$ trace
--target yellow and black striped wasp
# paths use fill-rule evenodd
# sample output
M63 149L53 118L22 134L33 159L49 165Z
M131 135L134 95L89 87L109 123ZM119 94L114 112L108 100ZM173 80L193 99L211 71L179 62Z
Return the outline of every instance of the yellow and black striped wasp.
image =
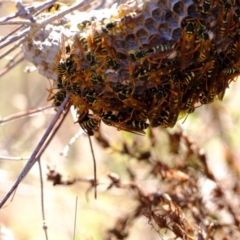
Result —
M100 122L100 118L99 120L96 116L95 118L94 116L87 113L88 114L85 114L82 118L81 116L79 117L77 122L78 122L81 127L84 131L86 133L90 136L92 136L94 135L94 131L98 131Z
M146 123L141 121L135 120L130 119L132 120L123 121L121 114L122 113L118 113L116 116L113 112L106 112L108 113L103 113L100 115L102 120L106 125L115 127L119 130L123 130L129 132L137 134L145 134L144 130L150 125Z

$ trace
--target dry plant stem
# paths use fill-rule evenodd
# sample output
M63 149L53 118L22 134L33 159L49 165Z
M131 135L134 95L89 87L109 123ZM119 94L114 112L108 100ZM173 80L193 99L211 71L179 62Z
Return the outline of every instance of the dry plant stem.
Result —
M30 156L26 157L14 157L4 156L0 156L0 160L15 161L20 161L25 160L23 161L28 160L29 160Z
M65 15L70 13L84 6L85 3L86 5L87 0L82 0L81 2L74 5L73 5L67 9L54 15L51 17L38 22L40 24L39 28L51 23L52 22L60 18L63 18Z
M38 157L42 157L41 156L44 152L45 150L48 146L51 141L61 126L63 122L69 111L69 105L65 111L64 109L64 111L60 120L60 121L57 122L56 124L57 124L54 129L53 132L52 132L50 137L47 138L49 139L45 142L44 147L42 147L40 152L38 153Z
M7 46L20 39L24 37L29 33L30 27L28 27L28 28L21 32L19 35L15 36L12 37L7 39L7 42L0 44L0 49L1 49ZM2 58L8 54L5 53L9 53L15 49L19 46L21 45L21 43L26 39L23 39L17 43L12 47L8 50L2 54L1 55L0 57Z
M44 20L36 22L32 28L29 27L22 32L18 35L11 38L8 38L6 42L1 44L0 45L0 49L1 49L18 40L26 36L29 37L30 37L36 33L39 29L56 20L63 17L67 14L83 6L86 2L86 0L84 0L79 3L72 6L68 9L58 13ZM25 41L25 38L24 38L7 51L0 55L0 59L6 56L7 55L17 47L20 46L23 41Z
M43 228L45 235L45 239L48 240L47 228L46 223L45 213L44 204L44 196L43 185L42 170L40 158L39 157L37 161L38 163L39 169L40 179L40 183L41 187L40 185L41 193L41 202L42 216L43 224Z
M4 41L10 36L14 34L16 32L22 28L22 26L19 26L19 27L15 29L11 32L5 36L4 36L0 39L0 43Z
M53 119L45 133L37 146L33 152L29 160L20 174L18 178L11 188L0 202L0 208L2 208L6 202L16 189L22 180L24 178L40 156L38 155L42 147L49 135L53 129L56 123L60 117L66 106L69 100L69 97L67 96L64 101L59 108L58 111Z
M72 137L68 143L64 148L62 152L61 151L60 155L66 157L67 159L68 155L68 152L73 143L75 143L78 138L84 133L82 129L80 129L80 131Z
M89 142L91 150L93 160L94 170L94 196L96 200L97 198L97 173L96 162L95 155L93 149L91 138L88 134L88 136Z
M16 49L18 47L25 41L23 40L20 41L6 51L0 55L0 59L4 58L6 56Z
M12 60L8 63L11 63L7 65L10 65L5 67L0 71L0 77L1 77L14 67L18 64L24 60L23 56L22 58L18 59L20 60L14 61Z
M6 124L7 123L11 121L17 120L18 119L27 117L31 116L35 116L38 113L43 111L47 109L53 108L52 106L48 105L43 107L42 107L26 111L17 113L4 118L0 119L0 125Z
M37 24L35 22L31 22L27 20L17 20L15 21L1 22L0 25L21 25L19 24L33 26Z
M77 216L78 202L78 197L76 197L75 210L74 225L73 240L75 240L76 232L76 226Z
M18 17L24 17L26 18L28 14L33 14L38 11L47 7L51 4L55 3L57 1L55 0L49 0L51 1L47 1L37 6L33 6L27 7L24 9L24 12L29 13L24 15L22 14L24 13L20 11L25 7L21 6L21 8L18 12L13 14L9 16L0 18L0 25L3 22L5 22L11 19Z
M6 58L8 61L8 62L5 67L10 67L14 64L14 60L15 62L17 58L22 56L22 52L20 48L13 56L9 56Z

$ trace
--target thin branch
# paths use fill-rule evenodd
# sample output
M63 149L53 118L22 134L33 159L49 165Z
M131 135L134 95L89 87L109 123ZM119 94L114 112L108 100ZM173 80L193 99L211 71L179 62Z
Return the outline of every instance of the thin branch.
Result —
M13 14L6 17L4 17L0 18L0 25L3 22L5 22L17 17L28 18L29 15L33 15L36 12L41 10L42 9L46 8L50 5L56 2L56 0L49 0L51 1L47 1L37 6L34 6L26 7L21 4L22 5L17 4L17 6L19 10L18 12Z
M24 157L16 157L2 156L0 154L0 160L15 161L29 160L30 156Z
M58 111L53 119L45 133L37 146L33 152L29 160L20 174L18 178L15 182L11 188L3 198L0 202L0 208L2 208L6 202L16 189L22 180L27 174L35 163L36 163L38 155L42 147L49 135L53 129L55 125L65 108L69 100L69 97L67 96L64 101L59 108Z
M18 40L21 40L18 43L17 43L12 47L2 54L0 55L0 59L4 57L9 53L14 50L14 49L22 44L25 40L26 35L29 33L30 27L28 27L28 28L21 32L20 34L7 39L5 40L7 41L1 44L0 45L0 49L1 49L9 45ZM23 38L22 40L19 39Z
M0 77L1 77L14 67L24 60L24 57L22 57L18 60L16 61L12 61L8 62L11 63L7 65L10 65L5 67L0 71Z
M66 146L65 146L63 150L60 154L60 155L66 157L67 159L68 155L68 152L73 143L81 136L84 132L81 128L70 140Z
M43 228L45 235L45 239L48 240L48 236L46 222L45 213L44 202L44 198L43 183L42 170L40 158L39 157L37 161L38 163L39 169L40 181L41 197L41 204L42 214Z
M30 37L36 33L39 29L56 20L63 17L67 14L84 6L85 3L86 5L86 0L82 0L81 2L70 7L46 19L39 21L35 22L35 24L31 27L29 27L27 28L18 35L14 36L5 40L7 41L1 44L0 45L0 49L1 49L18 40L22 38L24 38L22 40L17 43L14 47L20 46L22 42L26 40L26 34L29 38ZM9 49L9 50L4 53L0 55L0 59L2 58L12 51L12 48ZM1 23L1 18L0 21Z
M19 26L19 27L15 29L11 32L5 36L4 35L1 39L0 37L0 43L4 41L10 36L11 36L16 32L22 28L22 26Z
M48 18L38 22L40 24L39 27L42 27L55 21L55 20L59 20L57 19L62 18L66 15L82 7L86 4L87 0L82 0L81 2L73 5L67 9L65 9L62 11Z
M14 20L16 21L1 22L0 21L0 25L22 25L20 24L24 25L33 26L37 24L34 22L33 22L26 20Z
M76 234L76 229L77 215L78 201L78 197L76 197L75 210L74 226L73 239L74 240L75 240Z
M65 111L64 111L60 120L60 121L57 122L56 124L57 124L54 129L47 141L46 141L44 145L41 149L41 151L39 151L38 156L39 157L41 157L45 150L48 146L51 141L61 126L69 111L69 105Z
M93 160L94 172L94 196L96 200L97 198L97 174L96 161L94 152L92 143L91 138L88 134L88 136L89 142L92 155Z
M1 118L0 121L0 125L6 124L7 123L11 121L13 121L18 119L27 117L31 116L35 116L38 113L43 111L47 109L53 108L53 107L48 105L43 107L42 107L26 111L17 113L4 118Z

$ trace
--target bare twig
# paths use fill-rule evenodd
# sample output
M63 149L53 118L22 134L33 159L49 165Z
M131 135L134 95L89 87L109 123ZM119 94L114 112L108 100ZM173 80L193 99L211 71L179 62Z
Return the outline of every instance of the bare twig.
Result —
M89 142L92 155L93 160L94 172L94 196L96 200L97 198L97 173L96 162L95 155L93 149L92 140L91 142L91 137L88 135Z
M38 159L39 155L38 155L42 147L49 135L53 129L56 123L61 115L67 104L69 99L69 97L66 97L66 98L59 108L58 111L52 121L42 138L37 146L33 152L29 160L20 174L18 178L11 188L0 202L0 207L1 209L12 194L16 189L22 180L27 174L32 167Z
M73 239L74 240L75 240L76 234L76 229L77 217L78 203L78 197L76 197L75 210L74 224Z
M39 171L40 179L41 199L41 204L42 214L43 228L45 235L45 239L48 240L48 235L46 221L45 213L44 202L44 194L43 183L42 170L40 158L38 158L37 163L38 161Z
M26 161L24 160L29 160L30 156L26 157L14 157L4 156L0 156L0 160L15 161L24 161L22 160Z
M43 111L47 109L53 108L53 107L48 105L48 106L38 108L22 112L17 113L4 118L1 118L0 121L0 125L6 124L7 123L11 121L17 120L18 119L27 117L32 116L36 116L34 115L41 113L41 115Z

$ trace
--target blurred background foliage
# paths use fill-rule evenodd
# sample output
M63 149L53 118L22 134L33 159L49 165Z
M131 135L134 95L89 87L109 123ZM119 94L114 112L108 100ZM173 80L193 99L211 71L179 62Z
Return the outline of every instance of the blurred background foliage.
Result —
M49 239L56 239L60 240L73 239L75 213L77 213L75 239L116 239L108 237L108 230L114 227L118 219L123 218L136 208L136 197L131 190L123 187L112 187L107 191L110 181L109 174L114 173L124 182L134 181L146 194L172 192L177 188L169 190L175 185L163 183L164 179L149 174L152 169L153 163L149 164L148 161L159 161L174 169L181 161L192 160L193 162L184 164L199 166L201 170L201 164L198 158L185 158L186 144L180 142L181 148L180 152L171 152L174 146L169 137L179 132L191 138L197 148L204 150L207 158L207 163L213 174L226 191L228 201L234 201L239 206L239 195L234 193L234 185L239 179L240 167L239 150L240 124L239 120L240 82L236 81L231 84L225 95L223 102L216 101L211 104L197 108L194 113L182 117L174 128L165 130L158 128L147 131L146 136L138 136L101 125L101 134L111 146L106 148L96 139L92 137L94 152L97 160L98 198L94 200L94 193L90 183L83 181L93 176L93 162L88 139L86 135L82 135L71 145L67 158L61 155L68 142L79 130L79 126L75 123L70 113L66 119L41 159L44 183L44 203ZM26 157L30 156L49 124L55 113L54 109L48 109L30 117L26 117L8 122L0 125L0 197L2 198L11 187L26 163L26 160L10 160L3 157ZM0 239L35 240L44 239L44 233L42 229L40 180L38 167L36 163L27 176L21 183L12 199L0 211ZM26 73L25 69L32 65L26 61L22 62L2 76L0 80L0 117L4 118L22 111L26 111L51 104L47 101L48 95L49 81L36 72ZM169 239L174 237L173 233L164 229L158 233L151 224L151 220L147 214L141 214L136 220L128 233L127 239ZM53 186L52 182L46 181L49 168L61 174L64 180L83 179L68 186L61 185ZM196 170L201 190L200 194L206 202L211 196L210 192L214 187L214 183L205 177L201 177L200 172ZM0 16L5 16L15 11L14 3L10 2L1 3ZM222 223L233 224L233 218L228 213L222 213ZM16 52L8 56L0 62L0 70L4 68ZM0 35L4 36L14 28L1 26ZM213 239L233 239L222 232ZM78 196L78 203L77 210L75 203ZM215 205L217 213L221 214ZM185 218L188 218L187 212Z

